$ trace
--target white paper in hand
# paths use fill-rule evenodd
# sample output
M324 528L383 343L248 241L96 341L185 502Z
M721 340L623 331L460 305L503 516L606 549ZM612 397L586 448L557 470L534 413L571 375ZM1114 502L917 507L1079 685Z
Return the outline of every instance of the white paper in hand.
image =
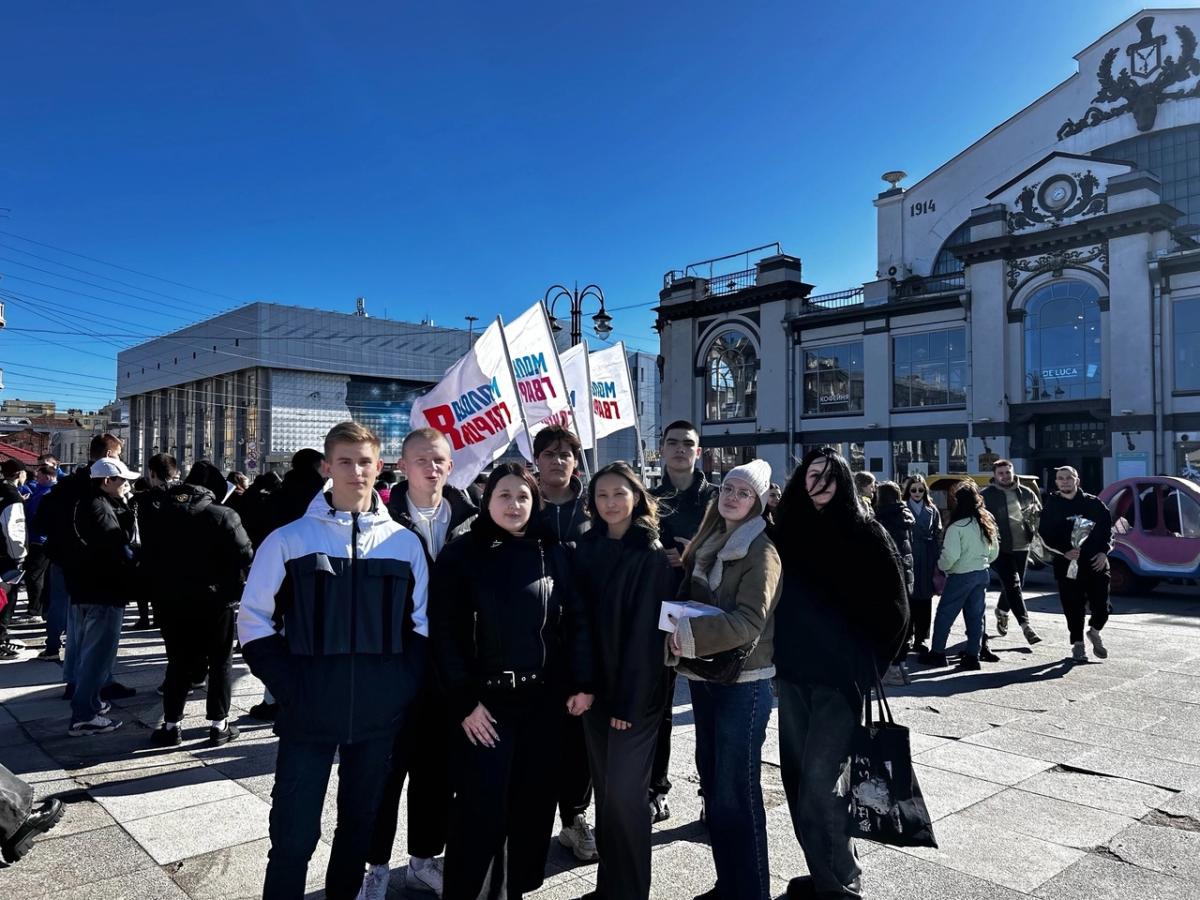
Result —
M673 617L677 620L684 618L717 615L723 615L725 611L712 605L691 601L686 602L662 602L659 623L659 630L673 634L676 630L676 626L670 621L669 617Z

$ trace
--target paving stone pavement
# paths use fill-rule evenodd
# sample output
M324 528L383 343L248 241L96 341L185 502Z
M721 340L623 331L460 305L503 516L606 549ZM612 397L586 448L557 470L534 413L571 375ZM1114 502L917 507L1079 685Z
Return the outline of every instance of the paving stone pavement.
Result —
M1114 599L1114 614L1105 632L1111 658L1074 666L1052 581L1034 572L1030 600L1032 621L1045 640L1031 649L1016 632L991 642L1002 661L974 674L913 668L913 684L888 691L897 720L911 728L916 767L941 846L934 851L859 844L867 898L1098 900L1181 900L1200 896L1200 594L1195 587L1168 586L1147 597ZM67 804L64 819L20 864L0 871L0 896L68 900L234 900L259 896L269 842L267 837L276 743L269 727L247 717L263 688L236 656L233 715L242 738L221 748L204 747L204 692L198 691L188 700L181 748L151 749L149 734L162 718L155 690L166 668L163 646L157 630L123 634L117 677L138 689L137 697L113 705L126 726L112 735L76 739L66 736L68 705L61 700L61 666L32 658L44 641L31 625L15 629L30 647L24 658L0 664L0 761L34 785L37 797L58 796ZM672 819L654 827L653 898L686 900L711 888L715 878L704 826L700 825L690 701L682 679L678 687L672 758ZM793 836L778 769L778 735L774 716L769 728L763 776L773 889L782 896L789 878L806 873L804 857ZM594 888L596 866L578 864L552 839L542 900L571 900ZM335 771L325 806L321 841L310 867L307 897L319 898L334 825ZM391 898L428 898L404 889L405 835L403 816L394 847Z

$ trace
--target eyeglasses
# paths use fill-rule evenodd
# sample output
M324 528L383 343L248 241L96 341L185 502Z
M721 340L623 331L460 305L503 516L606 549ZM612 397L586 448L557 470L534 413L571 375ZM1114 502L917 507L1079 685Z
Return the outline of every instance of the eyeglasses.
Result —
M725 484L720 487L720 492L722 495L735 497L738 501L745 501L753 499L758 495L748 489L735 488L731 485Z
M915 487L910 489L909 493L913 495L920 495L925 493L925 490L922 488Z

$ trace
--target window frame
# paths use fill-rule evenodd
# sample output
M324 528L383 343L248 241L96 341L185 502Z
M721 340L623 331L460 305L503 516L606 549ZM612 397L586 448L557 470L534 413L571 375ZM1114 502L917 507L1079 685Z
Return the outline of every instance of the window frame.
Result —
M744 328L731 325L719 330L709 341L703 356L703 423L719 423L754 421L758 416L757 391L761 357L750 332ZM714 371L722 362L730 373L730 387L721 389L733 395L741 407L736 415L723 415L721 411L723 404L716 401L720 391L714 385ZM730 354L735 351L740 355L741 361L736 368L730 365ZM737 340L731 343L724 340L731 335L737 335ZM753 409L749 408L748 400L753 403Z
M967 339L965 324L948 328L939 328L891 336L891 381L889 403L891 412L897 414L916 412L962 409L966 409L966 390L965 383L968 353L966 343ZM899 365L897 349L899 341L909 341L916 337L925 337L927 343L931 335L948 335L958 331L961 336L962 355L960 359L951 358L949 353L950 337L946 338L947 353L939 359L944 368L947 402L943 404L911 405L913 384L910 380L908 386L910 404L902 406L897 404L897 370ZM949 399L953 388L952 370L955 365L961 366L963 384L962 389L963 397L961 401ZM939 363L928 358L922 365L926 367ZM911 370L914 364L910 358L905 364Z
M841 341L802 348L800 385L801 415L805 418L825 418L863 415L865 408L865 342L859 338L846 341ZM845 404L846 409L823 409L820 392L821 374L846 373L847 400L827 403L830 407ZM820 354L829 354L839 350L846 353L847 365L836 367L809 367L809 354L818 354L817 359L830 358ZM817 380L816 407L810 410L808 383L809 375L815 375ZM856 373L860 389L857 400L858 406L854 407ZM856 345L858 364L857 370L852 364Z

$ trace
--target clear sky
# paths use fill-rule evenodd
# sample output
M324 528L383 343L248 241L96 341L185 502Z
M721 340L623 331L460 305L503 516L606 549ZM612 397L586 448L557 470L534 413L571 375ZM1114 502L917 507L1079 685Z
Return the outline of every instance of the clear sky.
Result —
M652 312L666 270L776 240L803 261L805 279L826 293L874 278L874 199L884 170L904 168L911 184L1074 72L1073 55L1142 6L1121 0L1006 0L1002 2L626 2L246 2L9 4L5 11L0 153L0 278L9 328L0 335L6 397L48 399L91 409L112 398L117 348L255 299L349 311L360 294L374 315L462 327L465 315L514 317L555 282L599 282L614 314L615 337L657 353Z

